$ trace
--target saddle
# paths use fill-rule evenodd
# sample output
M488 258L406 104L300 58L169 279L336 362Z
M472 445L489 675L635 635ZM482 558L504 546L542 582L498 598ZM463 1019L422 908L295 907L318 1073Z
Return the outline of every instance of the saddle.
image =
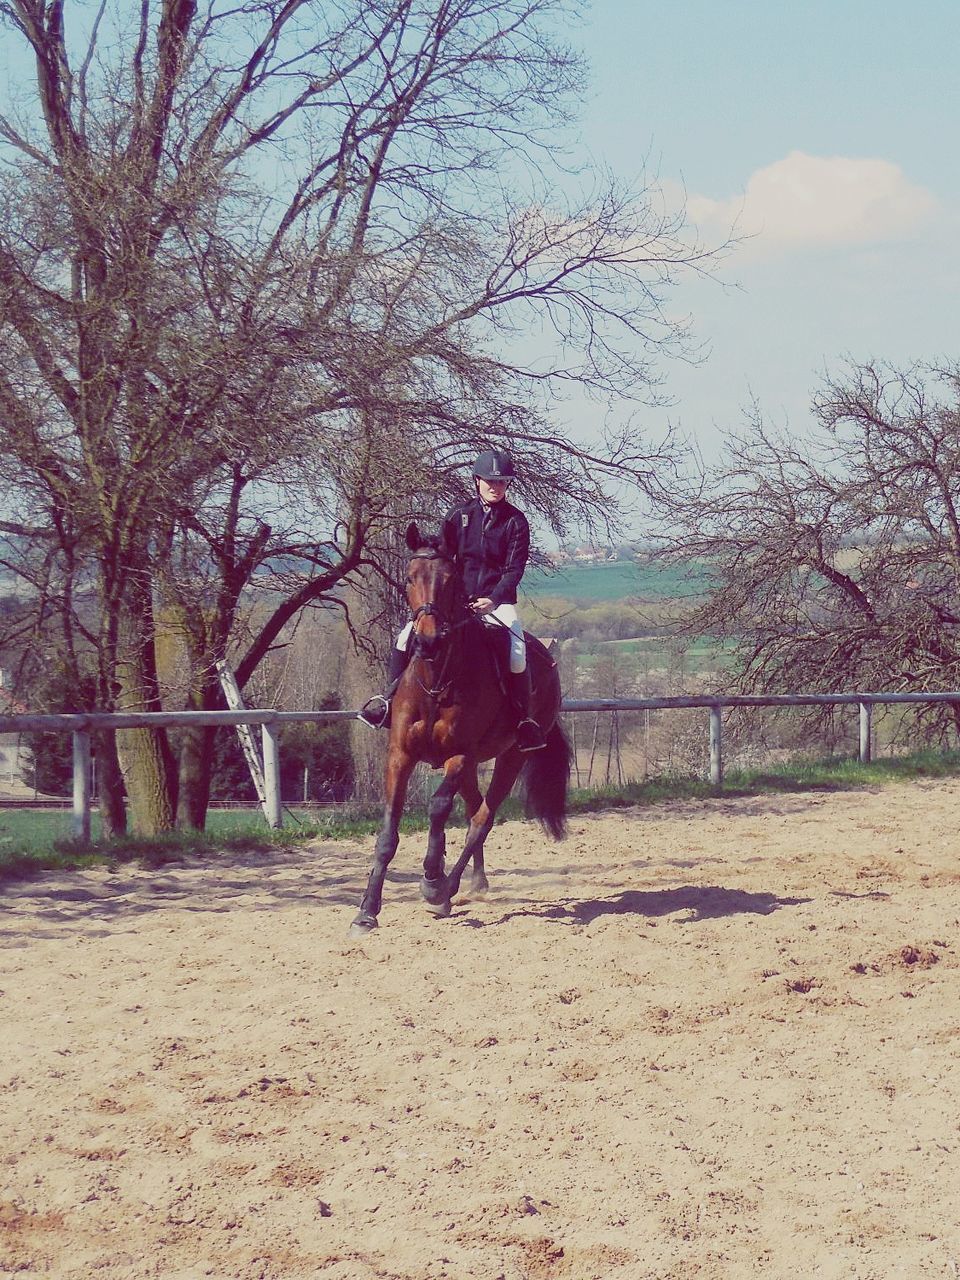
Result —
M493 664L502 694L509 699L510 658L511 634L510 629L501 624L481 622L487 647L493 659ZM546 646L536 637L524 630L524 636L527 649L527 664L533 680L538 671L555 666L555 662Z

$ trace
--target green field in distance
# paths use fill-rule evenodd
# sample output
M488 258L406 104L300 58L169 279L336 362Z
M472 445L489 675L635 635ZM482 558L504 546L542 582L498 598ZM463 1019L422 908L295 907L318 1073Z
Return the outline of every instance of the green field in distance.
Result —
M561 597L585 603L597 603L628 599L667 599L692 595L703 589L705 575L695 569L682 569L675 567L659 567L628 560L604 562L576 562L566 563L553 572L531 566L524 575L521 591L532 598L548 596Z

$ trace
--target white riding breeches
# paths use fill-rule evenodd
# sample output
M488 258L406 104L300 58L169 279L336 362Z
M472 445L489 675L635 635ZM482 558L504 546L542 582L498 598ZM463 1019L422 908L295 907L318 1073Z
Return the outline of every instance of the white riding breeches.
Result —
M510 671L515 674L522 673L526 668L526 646L523 629L518 616L516 606L511 603L502 603L489 613L483 616L484 625L493 626L502 625L507 627L510 632Z
M515 674L522 673L526 668L526 645L522 626L518 617L516 606L511 603L502 603L482 617L485 625L493 627L504 626L510 630L510 671ZM413 621L407 623L398 635L395 646L400 651L405 652L413 631Z

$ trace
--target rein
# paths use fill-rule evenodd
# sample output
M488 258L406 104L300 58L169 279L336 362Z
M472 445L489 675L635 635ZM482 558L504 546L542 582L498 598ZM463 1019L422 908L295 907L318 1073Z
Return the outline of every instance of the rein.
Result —
M433 701L448 693L453 686L459 671L459 665L451 672L450 667L457 657L457 646L450 642L457 632L475 622L482 623L480 616L472 612L466 605L462 606L464 617L458 622L449 622L445 620L435 602L429 601L411 611L410 619L414 626L413 641L415 646L414 653L422 661L430 664L433 675L432 688L416 677L419 688ZM417 624L421 617L433 617L437 619L437 642L439 653L433 657L428 657L416 648L418 639ZM414 552L414 559L441 560L453 564L452 558L438 548L425 545ZM491 619L503 626L499 619Z
M428 687L417 675L417 682L423 692L432 699L437 699L448 692L456 679L457 670L448 675L449 666L455 657L455 646L450 643L451 638L459 631L473 621L473 615L469 611L461 621L454 623L440 622L437 635L439 654L434 657L428 657L415 649L414 655L424 662L430 664L433 675L432 687ZM432 602L420 606L412 613L411 619L416 629L416 623L421 616L437 616L438 611ZM416 647L418 637L415 628L413 640Z

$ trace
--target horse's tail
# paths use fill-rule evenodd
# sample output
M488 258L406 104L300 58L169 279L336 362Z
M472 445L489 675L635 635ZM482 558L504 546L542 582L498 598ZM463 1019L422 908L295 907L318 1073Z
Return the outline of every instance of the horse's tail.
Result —
M558 841L566 835L566 803L572 756L571 747L558 720L546 735L546 745L543 749L529 753L521 775L526 815L537 819L548 833Z

